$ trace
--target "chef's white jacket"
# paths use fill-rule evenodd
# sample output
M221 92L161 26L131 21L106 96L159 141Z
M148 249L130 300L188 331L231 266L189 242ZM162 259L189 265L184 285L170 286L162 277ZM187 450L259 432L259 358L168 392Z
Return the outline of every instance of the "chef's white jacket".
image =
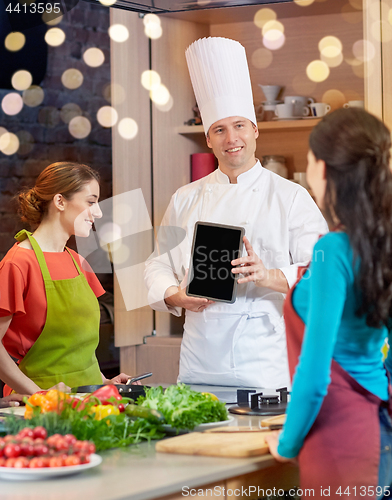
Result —
M173 196L162 221L162 226L180 227L185 229L186 236L182 243L168 253L161 255L156 251L146 262L145 277L149 303L154 310L170 312L176 316L181 315L181 309L168 307L164 301L165 291L171 286L178 286L190 265L191 249L195 223L199 221L219 223L244 227L246 235L255 251L268 269L279 268L284 274L290 287L296 282L298 265L307 265L311 257L313 246L320 235L327 232L327 225L315 203L304 188L265 169L258 160L253 168L237 177L237 184L231 184L228 177L219 169L204 178L180 188ZM201 312L186 311L183 340L181 347L179 381L187 383L233 386L275 388L290 387L282 306L285 295L266 288L257 287L254 283L238 284L236 301L232 304L216 302Z

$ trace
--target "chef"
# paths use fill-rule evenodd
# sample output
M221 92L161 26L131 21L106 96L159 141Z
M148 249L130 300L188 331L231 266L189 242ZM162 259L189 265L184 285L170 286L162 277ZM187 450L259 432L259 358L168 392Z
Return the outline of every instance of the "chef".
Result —
M161 255L154 253L146 263L145 277L150 305L156 310L180 316L182 309L186 309L183 340L181 346L179 380L184 383L273 388L289 386L289 378L282 307L285 294L296 280L298 266L306 264L310 259L313 246L319 236L327 231L327 226L319 210L305 189L263 168L255 157L256 141L259 135L255 114L250 79L245 50L240 43L229 39L212 37L197 40L185 52L193 87L202 118L208 146L218 159L219 167L215 172L197 181L182 187L173 195L162 222L162 226L180 227L186 230L186 239L171 252ZM245 255L231 264L242 266L235 304L230 304L186 296L185 291L194 227L197 220L245 227Z

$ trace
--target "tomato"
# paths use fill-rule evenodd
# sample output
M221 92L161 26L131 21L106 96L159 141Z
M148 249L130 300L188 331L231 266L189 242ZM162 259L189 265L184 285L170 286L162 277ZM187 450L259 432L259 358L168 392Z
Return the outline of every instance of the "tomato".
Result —
M4 451L4 456L8 458L15 458L20 456L21 452L21 447L19 444L13 443L8 443L4 448L3 453Z
M89 454L95 453L96 449L95 444L91 442L88 442L88 445L87 450Z
M16 460L16 458L8 458L5 462L5 467L14 467L14 464Z
M64 464L66 466L72 466L79 465L81 464L81 460L79 456L75 455L69 455L66 459L65 457Z
M26 427L20 431L19 432L16 437L23 439L24 438L33 438L34 436L34 434L33 429Z
M29 465L30 468L40 468L47 467L47 466L44 459L40 457L35 457L30 460Z
M32 443L27 442L23 442L20 444L21 450L21 455L24 456L30 456L34 455L34 447Z
M69 444L66 439L62 438L60 438L56 441L55 445L55 449L59 451L66 450L68 450L69 446Z
M28 458L21 456L15 459L14 468L25 468L29 467L29 462L30 462Z
M53 434L53 435L47 438L47 445L50 446L55 446L56 443L59 438L63 439L62 435L58 434Z
M121 413L125 411L125 407L124 404L120 403L118 406L118 409L120 412Z
M5 443L15 442L15 436L13 435L6 435L3 439Z
M49 467L62 467L64 464L64 460L62 457L54 456L49 459Z
M89 456L84 454L80 454L79 456L80 458L81 464L85 464L90 462L90 458Z
M71 434L66 434L65 436L64 434L64 439L69 445L73 445L77 440L75 436Z
M49 452L49 447L44 444L35 444L33 448L34 448L34 456L38 456L45 455Z
M46 439L47 437L47 432L45 428L41 426L38 426L33 429L33 435L34 439L40 438L41 439Z
M4 457L0 457L0 467L4 467L6 462L6 458Z

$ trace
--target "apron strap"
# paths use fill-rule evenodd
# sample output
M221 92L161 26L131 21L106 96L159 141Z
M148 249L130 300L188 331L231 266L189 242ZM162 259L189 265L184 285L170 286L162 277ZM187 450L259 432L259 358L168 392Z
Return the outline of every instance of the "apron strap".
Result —
M35 239L29 231L23 229L14 236L17 241L22 241L28 238L31 245L34 251L40 267L43 277L45 283L51 282L53 281L49 272L45 259L44 255L40 247ZM74 264L77 270L79 275L83 274L78 264L71 253L66 246L65 249L71 257Z

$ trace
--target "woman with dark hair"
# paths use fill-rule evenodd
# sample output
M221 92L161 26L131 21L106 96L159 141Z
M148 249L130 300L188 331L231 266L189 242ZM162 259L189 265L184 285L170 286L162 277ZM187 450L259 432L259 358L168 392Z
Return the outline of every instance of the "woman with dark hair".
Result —
M308 157L307 180L330 226L330 233L320 238L314 249L311 263L285 300L285 315L290 372L293 382L291 398L283 431L267 439L271 452L278 461L286 461L298 456L301 489L313 488L315 497L341 498L347 496L372 498L383 497L392 481L392 440L391 407L387 370L392 370L392 356L388 355L385 369L381 349L388 334L391 340L392 294L392 174L390 168L391 135L383 122L360 108L338 110L326 116L311 132Z
M97 298L105 292L98 280L85 260L75 252L64 245L72 235L87 237L96 218L100 218L102 213L98 204L99 194L99 174L86 165L69 162L60 162L50 165L41 172L34 187L19 194L19 211L22 219L35 229L32 234L22 229L15 237L18 241L9 251L0 264L0 369L0 379L6 383L4 394L9 394L11 390L23 394L31 394L42 389L48 389L61 383L71 387L109 382L100 372L95 353L99 340L100 311ZM128 380L127 375L121 374L112 380L119 383ZM18 360L17 366L12 358Z

